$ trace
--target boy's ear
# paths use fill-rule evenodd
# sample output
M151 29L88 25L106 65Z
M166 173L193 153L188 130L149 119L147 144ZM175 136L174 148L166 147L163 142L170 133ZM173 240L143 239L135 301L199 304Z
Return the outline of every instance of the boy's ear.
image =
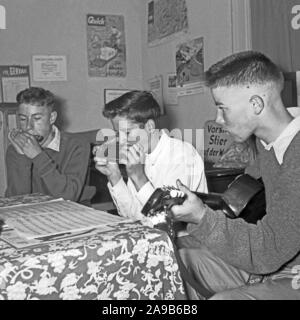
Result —
M56 111L52 111L50 115L50 123L51 125L54 124L57 118L57 112Z
M145 128L149 133L153 133L156 128L155 123L153 119L149 119L145 124Z
M253 108L255 114L258 115L263 111L264 107L264 101L259 95L255 95L251 97L249 101Z

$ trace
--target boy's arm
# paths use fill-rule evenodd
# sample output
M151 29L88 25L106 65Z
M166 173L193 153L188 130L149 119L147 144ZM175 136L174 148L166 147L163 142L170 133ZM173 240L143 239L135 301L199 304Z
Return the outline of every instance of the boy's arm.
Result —
M6 156L7 180L7 188L5 194L6 197L12 196L31 193L31 180L32 164L31 160L24 155L19 154L11 144L7 149Z
M82 141L78 140L76 144L71 148L69 154L67 151L65 156L68 157L63 172L58 169L58 166L45 150L33 159L33 164L36 168L48 191L48 193L55 197L61 197L67 200L77 201L79 198L83 188L86 176L88 166L88 162L90 153L89 146Z

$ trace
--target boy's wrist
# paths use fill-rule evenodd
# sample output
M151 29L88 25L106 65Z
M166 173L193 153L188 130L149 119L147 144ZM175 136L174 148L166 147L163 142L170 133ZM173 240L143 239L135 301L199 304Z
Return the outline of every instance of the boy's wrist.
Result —
M122 177L120 173L114 173L108 176L107 177L112 186L116 185L121 179Z

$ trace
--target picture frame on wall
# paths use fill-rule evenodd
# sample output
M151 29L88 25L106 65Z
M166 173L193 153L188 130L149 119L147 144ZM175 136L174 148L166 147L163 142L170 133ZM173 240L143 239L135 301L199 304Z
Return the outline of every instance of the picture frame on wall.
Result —
M104 89L104 104L106 104L113 100L117 99L117 98L126 93L133 90L127 89Z

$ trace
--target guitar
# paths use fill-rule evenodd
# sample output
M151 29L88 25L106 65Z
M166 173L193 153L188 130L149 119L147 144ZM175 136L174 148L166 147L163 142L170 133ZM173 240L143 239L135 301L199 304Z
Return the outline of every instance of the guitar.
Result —
M214 210L220 210L228 217L233 219L238 218L242 218L249 223L255 223L263 217L266 212L265 195L264 186L261 180L257 180L247 174L242 174L235 178L224 193L208 193L192 192L195 194L207 205ZM178 189L174 187L164 187L156 189L142 209L142 213L152 221L153 225L161 229L165 230L173 235L180 227L181 222L172 221L169 212L172 206L177 204L181 204L186 200L186 195Z

